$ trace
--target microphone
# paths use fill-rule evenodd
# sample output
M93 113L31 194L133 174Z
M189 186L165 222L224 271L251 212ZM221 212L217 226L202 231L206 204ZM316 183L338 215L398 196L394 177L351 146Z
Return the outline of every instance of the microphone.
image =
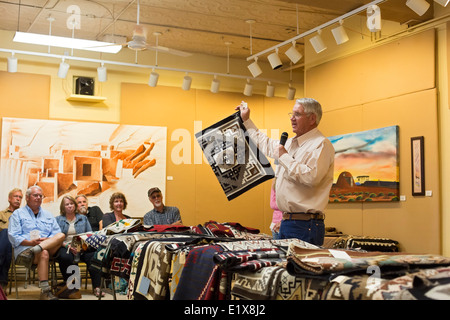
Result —
M283 132L281 135L280 142L280 144L284 146L286 142L288 137L288 133L287 132Z
M281 135L280 140L280 144L284 146L286 142L288 137L288 133L287 132L283 132ZM275 165L278 165L278 160L277 158L274 162Z

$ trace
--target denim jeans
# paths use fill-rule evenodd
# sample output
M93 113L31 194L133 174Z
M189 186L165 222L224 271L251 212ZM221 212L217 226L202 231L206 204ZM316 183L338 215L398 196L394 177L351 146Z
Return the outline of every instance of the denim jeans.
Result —
M301 220L282 220L280 228L280 239L298 238L299 239L315 245L320 246L323 244L324 240L325 229L324 220L312 219L307 221Z
M281 239L280 237L280 233L278 232L272 231L272 238L275 240Z

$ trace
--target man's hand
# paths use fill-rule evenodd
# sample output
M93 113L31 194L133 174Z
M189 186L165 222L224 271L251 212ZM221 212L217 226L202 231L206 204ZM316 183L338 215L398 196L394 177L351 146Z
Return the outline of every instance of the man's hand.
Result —
M250 110L247 105L247 103L243 102L234 109L240 111L240 115L242 119L243 122L247 121L250 117Z
M28 240L23 240L21 243L21 245L26 246L34 246L38 245L48 238L36 238L38 239Z
M287 153L287 151L283 145L279 145L278 147L277 154L277 158L280 158L283 154Z

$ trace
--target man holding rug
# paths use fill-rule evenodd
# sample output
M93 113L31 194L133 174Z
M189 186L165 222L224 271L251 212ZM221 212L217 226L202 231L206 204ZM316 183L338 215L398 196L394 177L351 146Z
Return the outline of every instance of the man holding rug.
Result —
M331 143L317 128L322 116L322 107L316 100L309 98L297 99L289 116L294 137L287 140L284 146L279 140L270 139L256 127L250 118L250 110L244 103L237 107L249 135L262 151L268 156L278 160L278 165L276 171L276 200L278 208L283 212L283 216L280 228L280 235L281 239L292 238L297 238L316 245L323 245L325 231L324 220L324 210L328 202L330 190L333 182L334 156L335 152Z

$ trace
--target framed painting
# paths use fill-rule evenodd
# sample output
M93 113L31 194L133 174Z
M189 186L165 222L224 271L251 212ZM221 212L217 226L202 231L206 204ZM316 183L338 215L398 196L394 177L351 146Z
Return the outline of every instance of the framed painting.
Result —
M411 161L412 193L413 196L421 196L425 195L425 186L424 163L424 139L423 135L418 137L411 137Z
M0 199L0 206L4 208L8 205L7 196L10 190L17 187L25 191L29 186L38 185L43 189L44 197L42 207L58 216L61 197L67 194L74 196L81 194L88 196L89 205L98 205L105 213L110 211L109 200L112 193L121 192L126 196L128 204L125 214L134 217L141 217L152 208L148 201L147 190L155 185L165 192L167 128L162 127L47 120L3 118L2 125L0 194L6 195Z
M388 127L365 131L329 137L335 149L335 156L334 179L329 198L329 202L376 202L399 201L399 173L398 150L398 142L399 126Z

